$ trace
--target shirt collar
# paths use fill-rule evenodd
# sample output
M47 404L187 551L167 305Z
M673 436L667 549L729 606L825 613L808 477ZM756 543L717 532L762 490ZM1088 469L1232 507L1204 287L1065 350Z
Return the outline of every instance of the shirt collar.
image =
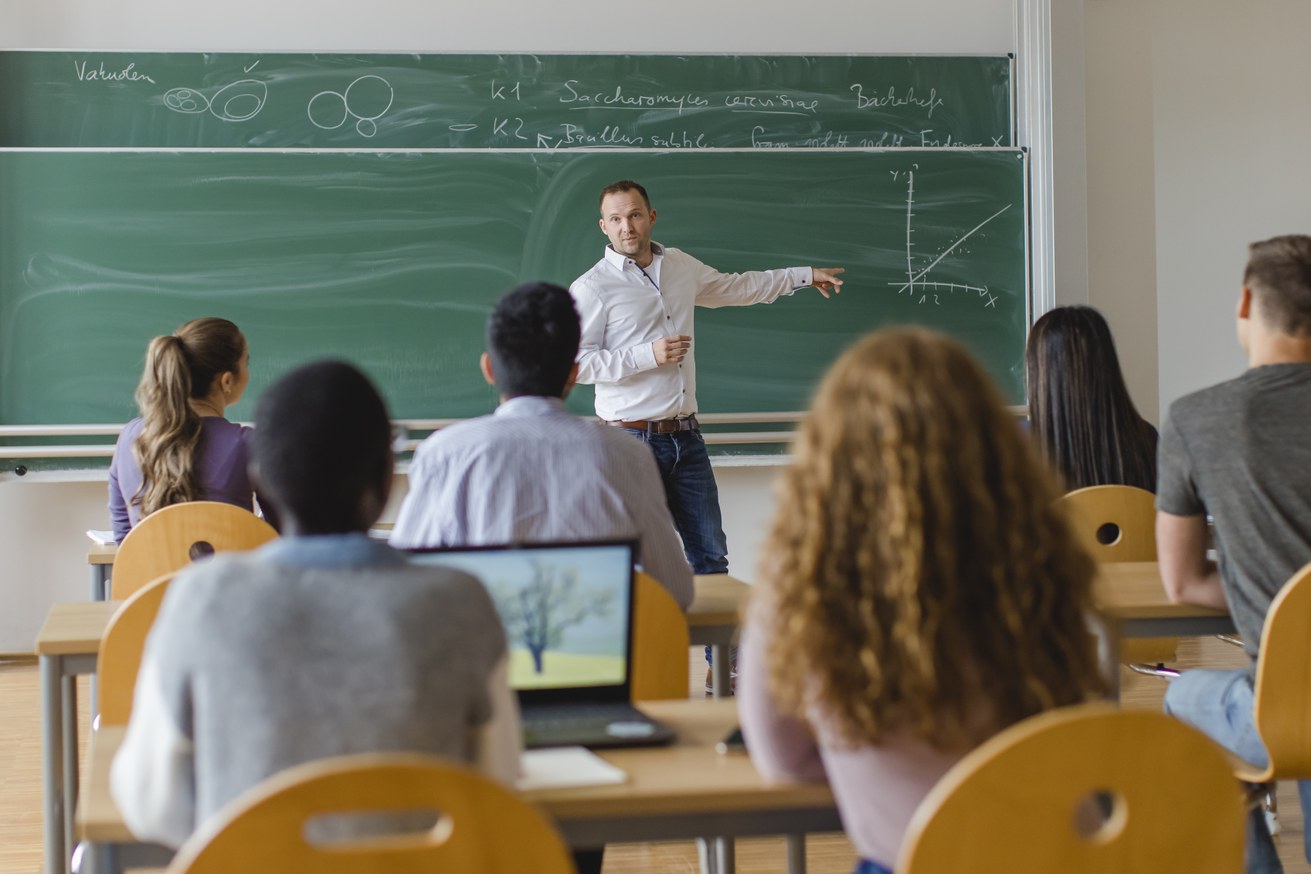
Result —
M362 533L283 537L274 540L259 550L261 557L282 565L305 568L324 568L341 569L399 565L405 562L404 556L384 543L375 541Z
M543 396L530 396L526 395L508 399L499 405L494 412L494 416L517 417L541 416L567 412L563 399Z
M613 249L612 244L605 247L604 257L607 262L618 269L623 271L631 261L629 257L618 252ZM653 256L658 257L664 254L664 247L653 240L651 244Z

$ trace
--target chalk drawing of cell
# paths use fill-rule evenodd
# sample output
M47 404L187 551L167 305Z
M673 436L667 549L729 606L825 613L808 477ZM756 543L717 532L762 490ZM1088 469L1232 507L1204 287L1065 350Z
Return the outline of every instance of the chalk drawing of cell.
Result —
M343 126L349 118L354 118L357 133L367 138L377 134L377 120L387 113L394 101L394 91L388 80L376 75L368 74L356 78L343 92L327 90L314 94L307 106L308 119L320 129L334 130Z
M164 106L173 111L186 114L201 114L208 112L225 122L243 122L255 117L263 108L267 100L268 92L266 83L252 79L243 79L231 83L221 88L210 97L199 90L185 87L171 89L163 97Z

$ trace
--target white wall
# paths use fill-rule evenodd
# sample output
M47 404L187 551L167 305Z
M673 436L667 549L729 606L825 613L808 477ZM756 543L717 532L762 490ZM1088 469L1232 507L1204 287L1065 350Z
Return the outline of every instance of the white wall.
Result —
M301 0L234 0L221 4L180 6L163 0L49 0L0 5L0 48L187 50L733 52L756 53L1003 53L1016 51L1015 4L1042 4L1045 0L883 0L877 4L844 0L718 0L669 0L658 5L626 8L585 0L437 3L420 0L379 0L370 4L333 6ZM0 475L0 652L28 649L51 600L86 597L85 528L105 528L103 483L55 484ZM1057 120L1057 284L1082 301L1086 286L1082 104L1082 10L1079 0L1053 0L1060 8L1051 25L1061 44L1059 87L1071 102ZM771 489L777 467L719 468L719 476L733 571L747 578L754 577L758 548L773 507Z
M1297 0L1151 0L1155 154L1155 185L1160 387L1162 409L1182 394L1236 375L1246 364L1234 336L1234 310L1249 242L1284 233L1311 233L1311 114L1307 87L1311 79L1311 55L1305 44L1311 29L1311 4Z
M48 0L4 6L0 46L15 48L71 48L189 50L529 51L660 52L997 52L1013 51L1012 0L882 0L878 3L858 3L851 0L717 0L667 0L657 5L621 6L589 0L446 2L423 0L380 0L366 4L328 4L299 0L240 0L204 5L145 0L109 3L98 0Z
M1092 0L1084 4L1086 90L1087 236L1088 302L1103 312L1111 326L1131 394L1141 414L1156 422L1159 402L1158 380L1154 163L1151 9L1139 0Z

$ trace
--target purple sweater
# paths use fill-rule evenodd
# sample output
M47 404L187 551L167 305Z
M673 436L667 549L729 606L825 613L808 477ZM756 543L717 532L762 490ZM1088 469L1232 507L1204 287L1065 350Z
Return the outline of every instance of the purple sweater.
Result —
M253 489L247 473L251 429L216 416L201 417L201 434L196 453L196 472L201 488L201 499L229 503L253 511ZM139 417L129 422L120 434L109 470L109 512L115 540L120 543L141 517L141 506L131 500L142 486L143 475L133 455L132 444L144 427L144 420Z
M890 869L895 865L905 830L917 806L942 775L960 758L960 754L944 752L912 737L891 737L884 744L847 747L834 736L830 722L817 712L804 722L781 713L770 697L765 659L769 647L767 610L757 597L749 608L740 647L737 692L739 715L751 760L765 778L776 781L829 780L846 833L860 856Z

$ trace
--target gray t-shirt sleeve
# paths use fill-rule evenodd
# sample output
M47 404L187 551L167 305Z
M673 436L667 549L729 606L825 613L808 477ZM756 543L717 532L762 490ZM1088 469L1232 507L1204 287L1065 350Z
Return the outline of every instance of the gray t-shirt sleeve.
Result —
M1155 506L1159 511L1178 516L1196 516L1206 512L1206 508L1200 496L1194 476L1194 467L1188 445L1176 424L1176 407L1171 407L1161 434L1158 455L1158 486Z

